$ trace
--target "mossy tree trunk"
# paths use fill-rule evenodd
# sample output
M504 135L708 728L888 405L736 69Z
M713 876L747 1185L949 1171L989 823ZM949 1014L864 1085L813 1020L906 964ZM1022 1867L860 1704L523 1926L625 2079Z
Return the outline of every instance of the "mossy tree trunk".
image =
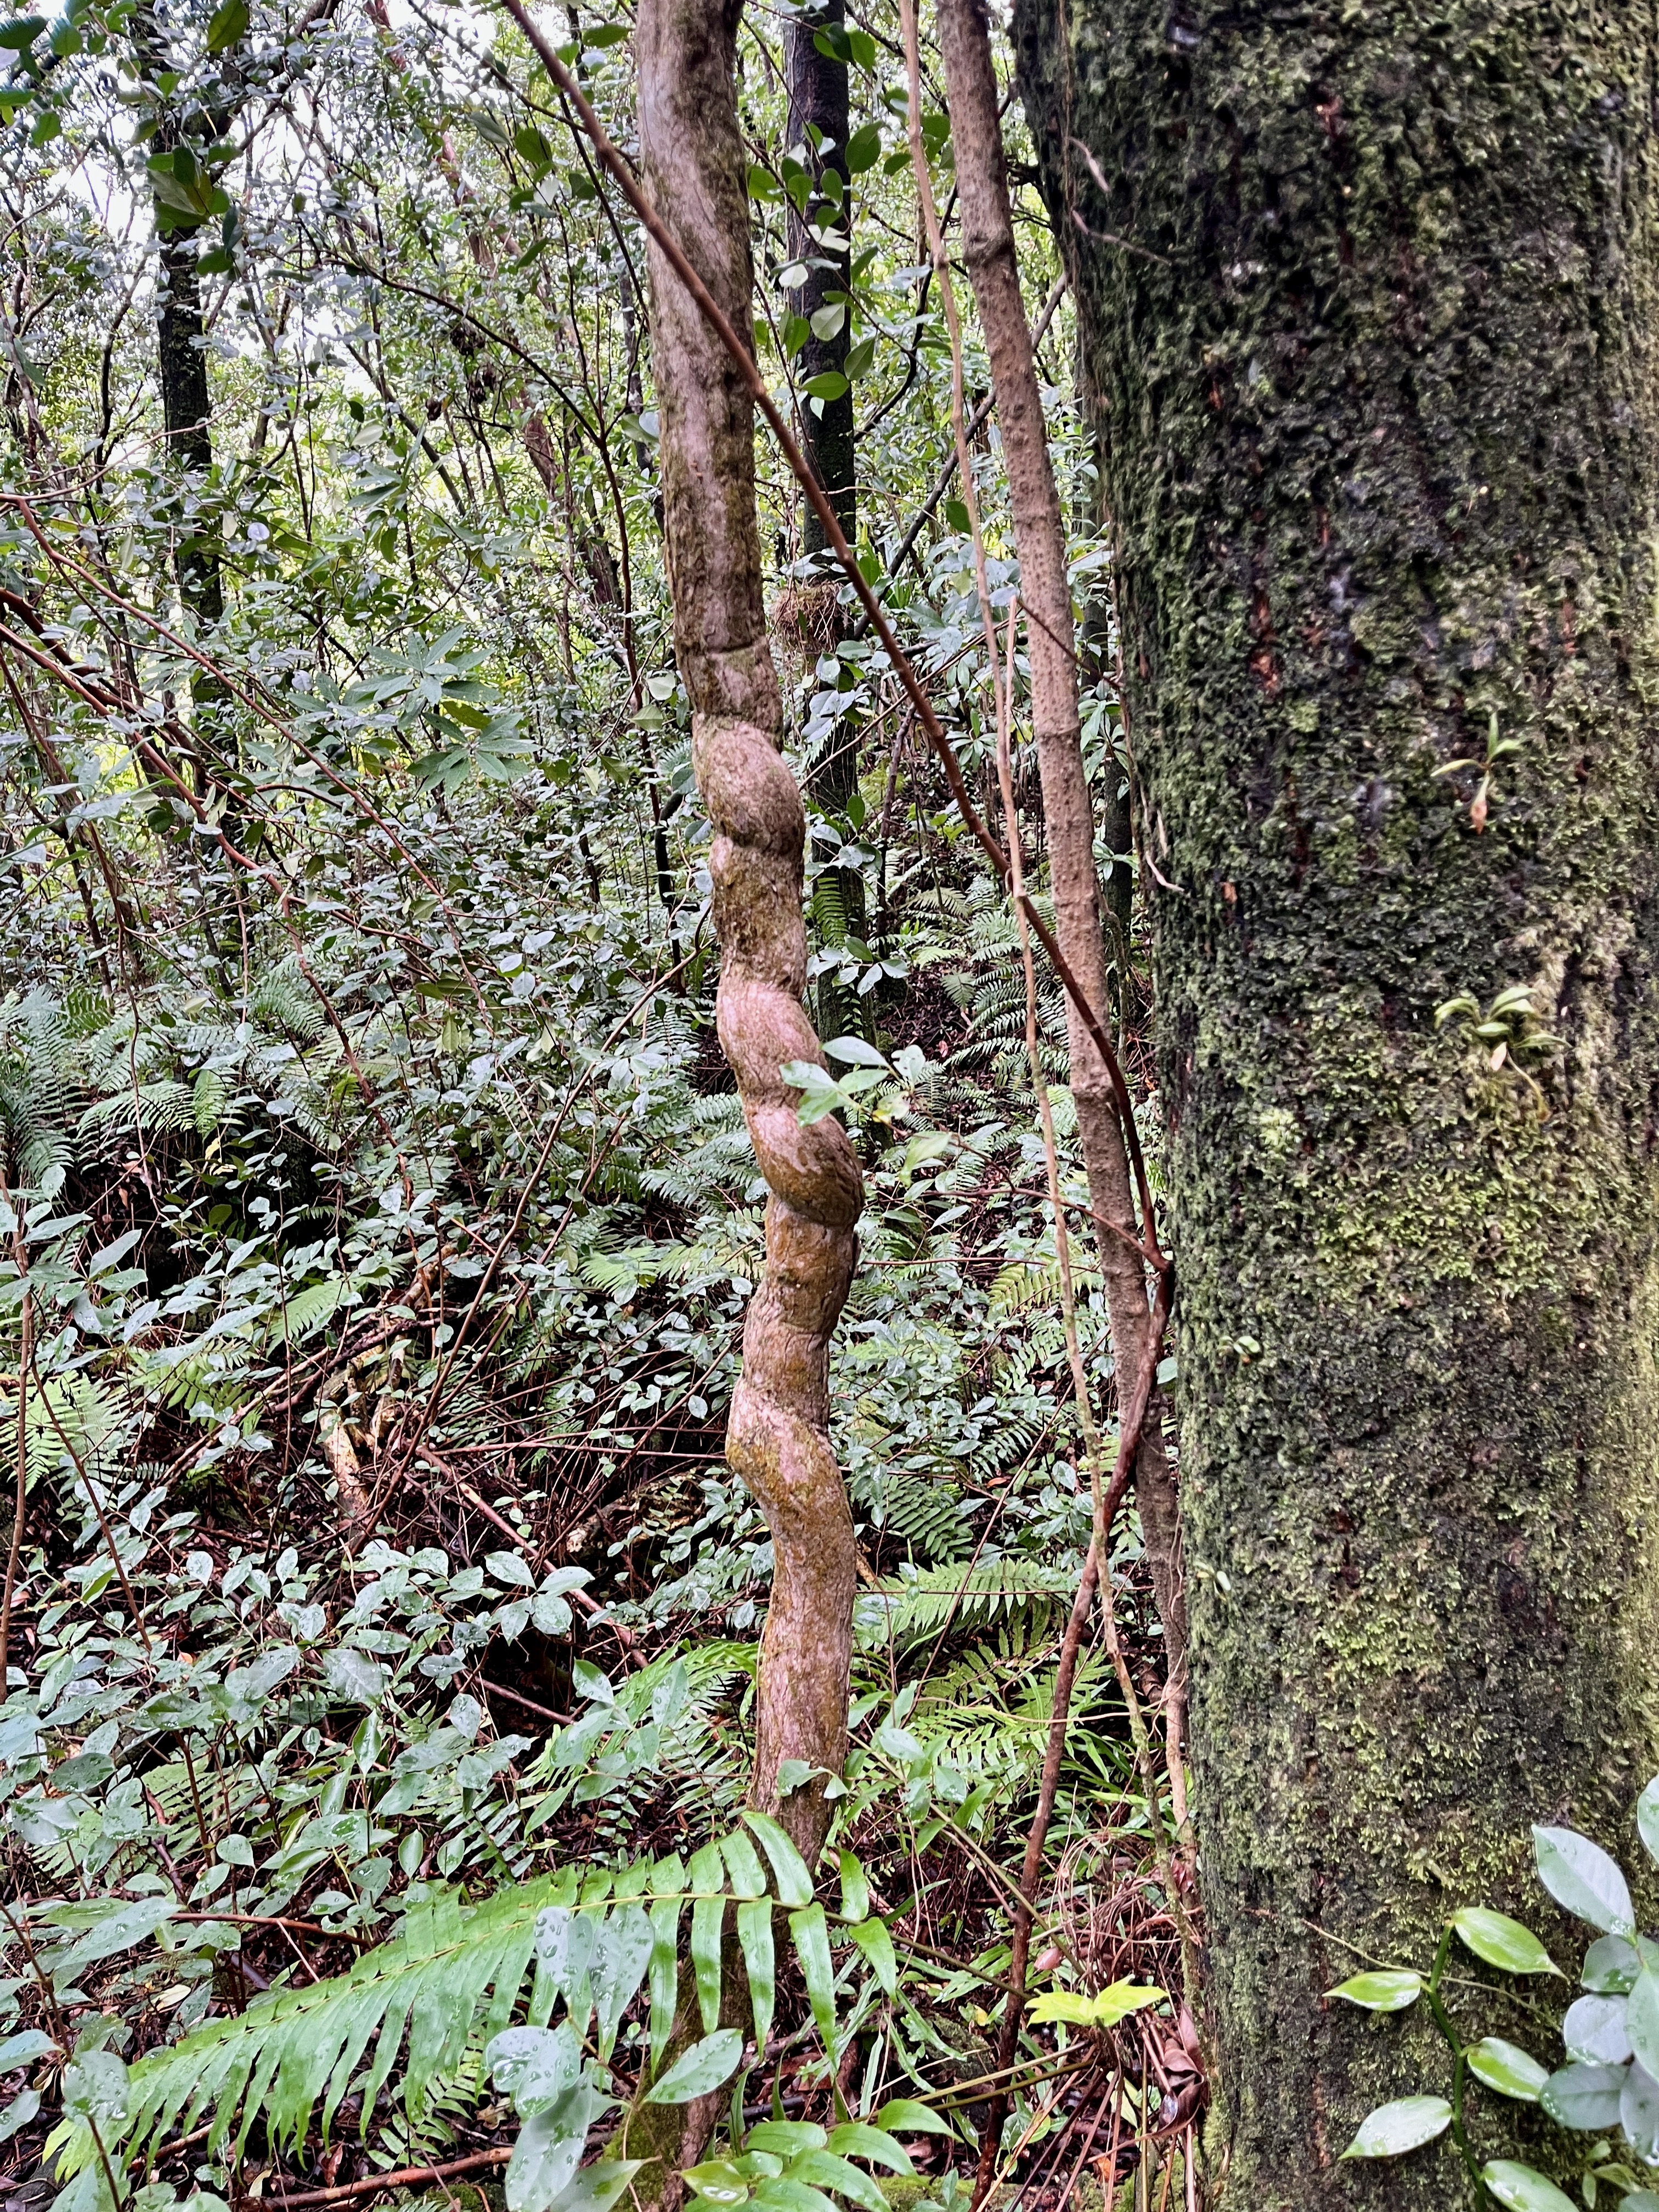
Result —
M1659 36L1651 12L1524 0L1289 9L1233 0L1019 0L1016 38L1052 210L1073 263L1089 379L1102 419L1156 940L1162 1096L1179 1278L1183 1514L1190 1576L1196 1808L1222 2071L1211 2145L1241 2206L1441 2205L1462 2186L1438 2154L1380 2167L1334 2162L1371 2103L1427 2087L1399 2028L1321 1998L1365 1954L1425 1955L1448 1910L1479 1899L1541 1917L1527 1867L1529 1820L1564 1819L1628 1844L1630 1801L1656 1763L1655 1145L1659 1139L1659 1001L1655 979L1659 605L1656 605L1655 93ZM1529 986L1538 1018L1485 1037L1439 1005ZM1536 2027L1491 2010L1486 2022L1558 2062ZM1510 2124L1488 2100L1473 2126L1490 2143Z

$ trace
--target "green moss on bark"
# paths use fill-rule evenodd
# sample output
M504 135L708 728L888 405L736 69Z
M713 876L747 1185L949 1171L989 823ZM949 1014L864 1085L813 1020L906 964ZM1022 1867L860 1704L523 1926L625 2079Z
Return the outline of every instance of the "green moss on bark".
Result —
M1212 2148L1228 2160L1230 2200L1252 2206L1445 2203L1457 2184L1437 2161L1368 2170L1332 2163L1370 2102L1417 2086L1400 2033L1320 1998L1354 1954L1424 1948L1449 1907L1483 1899L1540 1917L1525 1842L1531 1819L1565 1819L1628 1845L1630 1800L1659 1759L1656 1541L1656 790L1655 24L1648 15L1528 0L1294 8L1156 0L1020 0L1016 35L1048 192L1074 258L1085 364L1102 422L1156 926L1163 1093L1180 1284L1181 1405L1202 1873L1224 2074ZM1545 1102L1434 1008L1527 983L1559 1044L1535 1069ZM1498 762L1480 832L1477 769L1494 731L1522 748Z

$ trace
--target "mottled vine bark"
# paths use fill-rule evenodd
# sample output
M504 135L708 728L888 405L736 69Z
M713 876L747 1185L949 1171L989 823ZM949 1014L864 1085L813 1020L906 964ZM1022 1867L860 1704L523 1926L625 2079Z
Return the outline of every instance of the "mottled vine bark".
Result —
M1050 459L1032 342L1021 295L999 116L1000 104L981 0L940 0L938 21L950 109L964 254L989 355L1020 566L1020 593L1026 612L1031 708L1042 795L1056 939L1097 1013L1104 1017L1114 1002L1094 854L1094 818L1081 748L1076 648L1066 563L1066 533ZM1128 1162L1108 1069L1073 1006L1067 1003L1069 1064L1118 1373L1127 1390L1143 1365L1150 1333L1147 1272L1133 1244L1138 1234ZM1161 1417L1156 1412L1146 1422L1136 1466L1136 1492L1176 1694L1184 1668L1185 1626L1175 1488Z
M1516 0L1278 9L1256 0L1018 0L1020 66L1053 214L1073 258L1089 380L1102 422L1153 907L1165 1161L1181 1273L1182 1502L1192 1587L1193 1735L1222 2075L1209 2146L1231 2201L1256 2208L1442 2204L1452 2182L1435 2162L1334 2163L1370 2104L1423 2085L1399 2036L1320 1995L1364 1956L1424 1950L1449 1909L1480 1899L1542 1917L1527 1869L1528 1820L1561 1819L1613 1837L1658 1758L1654 1147L1659 1131L1656 521L1656 26L1650 12ZM1438 1005L1528 985L1548 1044L1481 1037ZM1477 2142L1504 2139L1512 2120L1489 2099L1473 2115ZM1492 740L1519 740L1476 805Z
M848 1500L827 1435L829 1343L856 1262L862 1179L846 1132L833 1120L803 1127L782 1066L823 1057L803 1006L805 810L782 752L782 702L766 630L754 472L753 401L743 375L653 240L648 266L665 540L678 665L693 707L693 768L710 823L714 918L722 951L717 1025L768 1190L765 1268L745 1319L742 1370L728 1417L727 1459L762 1506L774 1541L774 1579L760 1655L751 1802L778 1815L811 1864L817 1859L830 1818L822 1779L781 1797L777 1774L785 1759L838 1773L845 1756L856 1555ZM734 95L735 41L741 3L705 7L685 0L644 0L636 30L639 133L644 185L702 282L737 331L752 328L752 283L744 155ZM673 2208L684 2196L678 2171L699 2154L725 2109L719 2092L683 2108L635 2104L617 2142L650 2162L634 2185L642 2202ZM679 2014L664 2065L701 2032L693 1978L683 1965ZM725 2024L749 2028L743 1973L728 1955L721 2014Z
M730 1411L727 1458L761 1504L775 1542L775 1578L762 1645L752 1802L776 1812L811 1862L820 1848L829 1817L821 1781L778 1801L777 1769L785 1759L838 1772L844 1755L855 1555L849 1504L827 1437L828 1346L854 1267L862 1179L846 1132L831 1118L803 1127L781 1067L822 1055L804 1009L805 936L801 908L805 821L799 793L782 756L782 702L766 631L754 478L752 400L744 378L653 242L649 264L665 532L678 663L693 708L694 769L711 824L714 920L722 950L718 1026L769 1191L766 1269L745 1319L743 1371ZM751 327L751 271L744 157L732 76L738 9L649 0L638 18L639 128L645 185L716 301L739 331Z

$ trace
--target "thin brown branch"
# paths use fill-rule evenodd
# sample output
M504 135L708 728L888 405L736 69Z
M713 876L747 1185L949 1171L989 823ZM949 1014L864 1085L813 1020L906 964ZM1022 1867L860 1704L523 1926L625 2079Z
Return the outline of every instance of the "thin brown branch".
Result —
M1011 2069L1024 2006L1024 1981L1032 1918L1032 1906L1058 1787L1073 1680L1098 1573L1110 1571L1092 1540L1063 1642L1037 1807L1028 1838L1020 1884L1022 1900L1015 1913L1009 1979L1015 1988L1006 2008L998 2042L999 2069ZM1159 1274L1146 1351L1128 1403L1121 1408L1117 1462L1095 1523L1108 1534L1131 1479L1153 1390L1173 1289L1169 1272ZM982 2203L993 2180L1007 2101L1006 2094L989 2099L975 2187L975 2205Z
M371 2197L394 2189L420 2186L466 2172L506 2165L513 2154L508 2147L496 2147L441 2164L398 2169L349 2184L309 2191L241 2199L245 2206L287 2208L289 2212L298 2212L298 2208L323 2207Z

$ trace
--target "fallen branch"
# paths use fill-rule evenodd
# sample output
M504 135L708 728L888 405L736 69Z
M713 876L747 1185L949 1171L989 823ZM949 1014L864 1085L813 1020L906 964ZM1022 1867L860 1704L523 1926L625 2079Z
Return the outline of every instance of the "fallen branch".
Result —
M304 2192L240 2199L242 2206L295 2208L321 2207L365 2197L392 2189L426 2185L465 2172L495 2167L506 2164L513 2154L509 2147L497 2147L442 2164L400 2169L349 2184Z
M481 1686L487 1692L502 1698L544 1719L561 1726L568 1724L571 1718L569 1715L559 1713L489 1679L480 1677Z

